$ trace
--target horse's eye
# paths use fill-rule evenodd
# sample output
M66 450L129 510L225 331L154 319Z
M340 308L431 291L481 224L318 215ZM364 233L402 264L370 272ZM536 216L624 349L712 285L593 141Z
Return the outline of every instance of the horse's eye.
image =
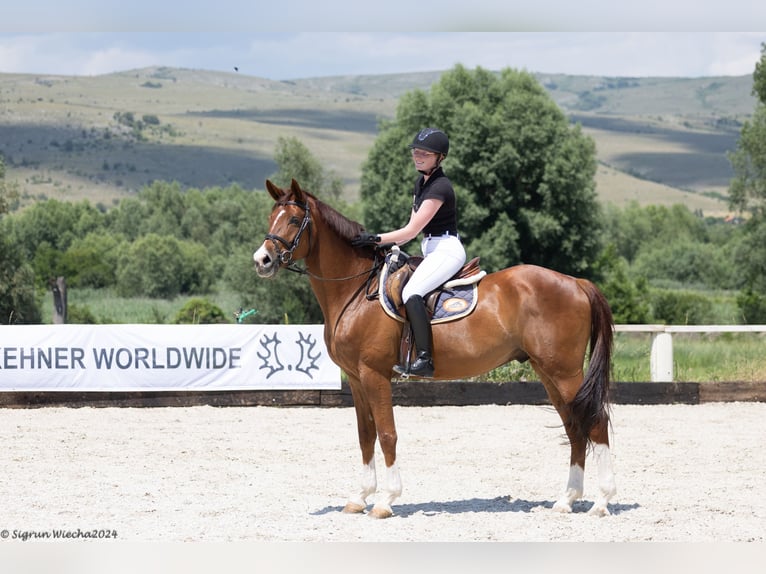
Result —
M289 225L301 226L300 225L300 221L298 217L294 216L291 216L289 220Z

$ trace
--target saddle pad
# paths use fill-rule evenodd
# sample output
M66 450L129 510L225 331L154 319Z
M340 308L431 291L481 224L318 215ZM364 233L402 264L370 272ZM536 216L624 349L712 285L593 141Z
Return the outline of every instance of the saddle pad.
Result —
M478 297L478 284L474 283L470 285L462 285L449 288L441 288L437 297L431 322L433 324L456 320L471 313L476 305ZM387 266L384 266L380 276L379 285L379 300L385 312L391 317L401 322L405 322L407 318L400 314L386 293L385 285L388 274ZM425 299L430 300L430 293Z

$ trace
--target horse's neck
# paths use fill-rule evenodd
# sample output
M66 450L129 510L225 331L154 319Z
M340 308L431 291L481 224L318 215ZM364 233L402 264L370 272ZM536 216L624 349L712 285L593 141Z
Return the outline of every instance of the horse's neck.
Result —
M324 316L326 324L335 323L344 311L357 300L363 300L365 295L367 282L374 265L373 260L358 257L350 248L348 254L343 254L339 251L328 250L328 256L310 256L306 261L312 288Z

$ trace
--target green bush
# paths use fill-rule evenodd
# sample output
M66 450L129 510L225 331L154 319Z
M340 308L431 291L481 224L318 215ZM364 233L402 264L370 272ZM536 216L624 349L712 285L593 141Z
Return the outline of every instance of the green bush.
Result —
M737 298L737 305L741 312L744 324L766 324L766 296L756 292L749 287L739 294Z
M713 312L713 302L703 294L689 291L669 290L657 290L651 293L654 320L662 323L683 325L688 324L702 324L709 323Z
M177 314L173 322L175 324L218 324L230 322L223 311L220 308L204 298L193 298L187 302Z
M67 324L98 324L99 322L95 315L87 305L67 304L67 315L66 320Z

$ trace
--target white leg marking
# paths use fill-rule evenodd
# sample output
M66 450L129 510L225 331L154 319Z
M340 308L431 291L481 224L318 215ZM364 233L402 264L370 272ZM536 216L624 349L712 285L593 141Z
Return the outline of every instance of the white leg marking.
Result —
M362 471L361 488L358 493L353 494L349 497L348 502L350 504L362 507L366 507L366 499L377 490L377 481L374 455L369 463L364 465Z
M379 515L389 515L393 514L391 505L394 500L401 495L402 489L402 485L400 473L397 464L395 463L386 469L386 482L385 487L381 492L374 506L373 511Z
M583 492L584 476L584 469L577 464L570 466L569 478L566 491L553 506L553 510L564 513L571 513L573 502L581 497Z
M595 444L593 447L593 455L598 473L598 486L601 493L588 513L599 516L605 516L610 514L607 506L609 501L616 494L616 487L611 455L608 445L604 444Z

